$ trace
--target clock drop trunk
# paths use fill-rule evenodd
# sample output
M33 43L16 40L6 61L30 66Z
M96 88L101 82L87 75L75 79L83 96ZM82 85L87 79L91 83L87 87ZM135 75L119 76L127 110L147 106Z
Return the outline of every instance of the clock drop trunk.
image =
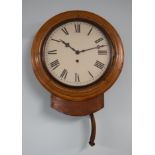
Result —
M82 101L73 101L65 100L54 95L51 96L52 104L51 102L51 107L58 111L68 115L75 116L82 116L89 115L95 112L96 112L104 107L104 98L103 94L100 95L94 98L88 100Z
M89 143L91 146L94 146L95 144L96 130L96 125L95 118L93 113L96 112L104 107L104 95L102 94L94 98L88 100L82 101L73 101L65 100L54 95L51 95L51 99L52 103L51 102L51 107L58 111L68 115L75 116L83 116L88 115L90 116L91 124L91 134L90 138Z

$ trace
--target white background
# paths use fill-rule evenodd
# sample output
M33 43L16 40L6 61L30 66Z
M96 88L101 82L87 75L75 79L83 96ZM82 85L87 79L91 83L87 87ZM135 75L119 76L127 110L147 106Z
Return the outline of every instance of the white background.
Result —
M154 5L152 0L144 1L139 0L134 1L133 10L133 73L133 138L133 155L141 154L142 155L151 154L155 154L154 144L155 134L154 132L155 130L154 120L155 116L154 110L155 106L153 87L155 85L154 82L155 77L154 70L154 49L152 45L154 45L154 33L155 35L154 26L155 28L154 19ZM2 1L0 7L1 27L0 31L1 37L0 36L1 48L1 59L0 63L1 71L0 82L1 87L0 118L1 125L0 132L0 154L7 155L21 155L21 137L22 139L21 130L21 95L22 97L21 90L21 50L22 52L21 43L21 3L16 1L9 1L9 6L7 1ZM143 43L145 39L145 44Z

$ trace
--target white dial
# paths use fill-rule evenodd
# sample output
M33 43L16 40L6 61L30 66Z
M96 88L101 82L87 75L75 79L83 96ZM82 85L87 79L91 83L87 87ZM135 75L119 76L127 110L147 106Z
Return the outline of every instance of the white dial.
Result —
M104 74L107 69L111 56L111 51L110 44L104 32L94 25L87 22L81 21L72 21L61 25L54 29L50 34L47 39L45 43L43 54L44 60L45 65L48 71L55 79L64 84L71 86L85 86L90 84L96 81Z

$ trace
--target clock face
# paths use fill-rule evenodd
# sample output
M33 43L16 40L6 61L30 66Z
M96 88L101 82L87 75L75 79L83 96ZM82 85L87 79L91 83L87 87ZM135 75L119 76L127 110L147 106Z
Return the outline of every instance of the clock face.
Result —
M111 45L109 41L104 32L93 24L83 21L70 21L55 28L48 36L45 42L43 52L44 63L47 70L53 78L60 82L69 86L86 86L95 82L100 78L101 78L107 69L111 59Z

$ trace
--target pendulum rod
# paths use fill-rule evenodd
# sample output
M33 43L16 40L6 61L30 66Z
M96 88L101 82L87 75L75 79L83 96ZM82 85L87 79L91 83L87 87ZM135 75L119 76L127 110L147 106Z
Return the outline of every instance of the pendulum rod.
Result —
M96 124L94 114L93 113L89 115L91 120L91 134L89 144L92 146L96 145L95 144L94 140L95 142L96 131Z

